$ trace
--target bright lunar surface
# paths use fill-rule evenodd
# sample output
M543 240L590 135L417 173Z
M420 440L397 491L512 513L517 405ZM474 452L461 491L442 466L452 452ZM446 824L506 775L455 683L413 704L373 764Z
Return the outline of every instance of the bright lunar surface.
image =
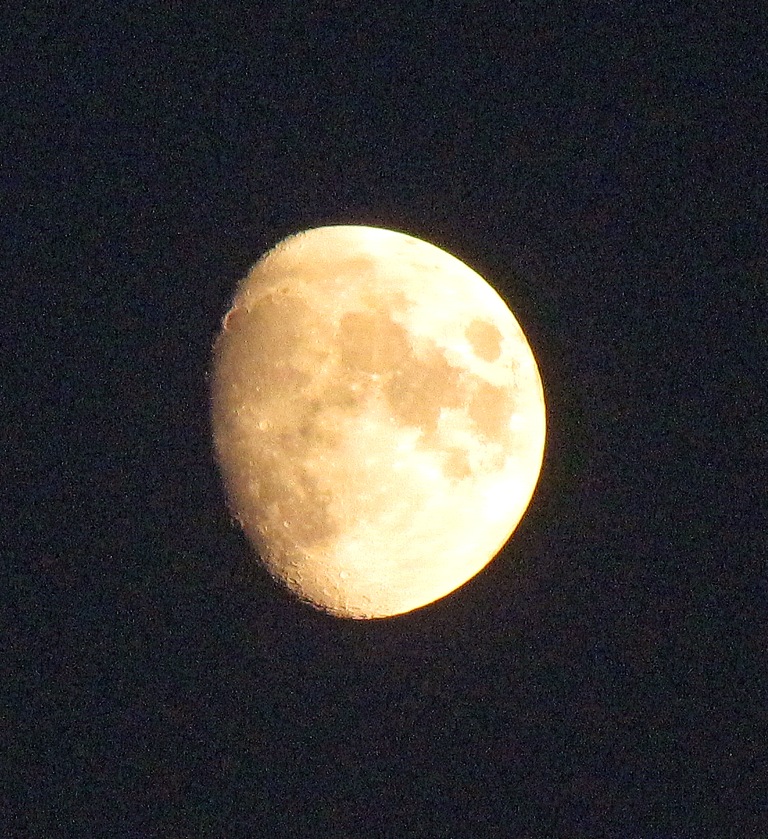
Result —
M378 618L407 612L442 598L478 573L504 545L530 502L542 463L546 427L543 389L533 354L518 322L497 293L475 271L437 247L402 233L362 226L332 226L308 230L284 240L258 262L239 286L215 343L212 370L212 417L215 450L231 509L271 574L304 600L336 616Z

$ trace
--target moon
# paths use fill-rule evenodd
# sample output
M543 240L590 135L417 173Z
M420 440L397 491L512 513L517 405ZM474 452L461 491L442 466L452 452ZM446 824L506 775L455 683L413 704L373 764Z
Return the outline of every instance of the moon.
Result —
M542 464L546 427L544 393L535 358L519 323L497 292L471 268L438 247L403 233L373 227L344 225L313 228L285 239L258 261L238 288L214 345L211 372L211 409L214 451L231 511L270 573L303 600L332 615L360 619L381 618L409 612L448 595L483 569L508 540L530 503Z

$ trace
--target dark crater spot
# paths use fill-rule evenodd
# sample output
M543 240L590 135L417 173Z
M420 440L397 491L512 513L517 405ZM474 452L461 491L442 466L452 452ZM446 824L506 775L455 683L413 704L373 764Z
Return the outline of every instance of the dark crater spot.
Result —
M406 330L383 312L356 312L344 315L341 320L339 336L342 362L347 368L372 374L394 373L411 353L411 348Z
M471 476L472 472L467 452L461 449L453 448L446 453L443 464L443 471L446 476L450 478L460 480Z
M496 386L481 380L472 396L469 408L469 415L475 424L480 434L492 441L506 445L509 437L509 421L514 408L514 398L508 389Z
M480 358L489 362L495 361L500 355L501 349L502 334L495 325L488 321L474 319L467 328L465 334L472 347L474 353Z
M466 396L459 369L450 365L444 354L434 349L423 358L412 355L405 359L393 376L384 386L384 391L392 411L403 423L421 428L428 435L435 432L442 408L457 407L462 405Z

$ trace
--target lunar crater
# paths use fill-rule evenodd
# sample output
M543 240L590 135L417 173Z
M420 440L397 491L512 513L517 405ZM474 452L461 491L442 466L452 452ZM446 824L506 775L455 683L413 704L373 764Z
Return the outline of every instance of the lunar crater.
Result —
M465 335L470 343L475 354L482 359L489 362L495 361L500 357L503 335L493 322L475 319L470 324L465 331Z

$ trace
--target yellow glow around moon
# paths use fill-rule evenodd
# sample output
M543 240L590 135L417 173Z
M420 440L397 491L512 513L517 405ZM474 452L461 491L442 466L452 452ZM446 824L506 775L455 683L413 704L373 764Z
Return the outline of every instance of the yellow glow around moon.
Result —
M527 509L539 475L545 442L545 397L534 357L518 322L496 292L469 267L437 247L399 232L360 226L334 226L309 230L284 240L257 263L239 287L214 347L212 397L214 445L231 509L271 573L303 599L332 614L356 618L378 618L408 612L447 595L479 572L505 543Z

